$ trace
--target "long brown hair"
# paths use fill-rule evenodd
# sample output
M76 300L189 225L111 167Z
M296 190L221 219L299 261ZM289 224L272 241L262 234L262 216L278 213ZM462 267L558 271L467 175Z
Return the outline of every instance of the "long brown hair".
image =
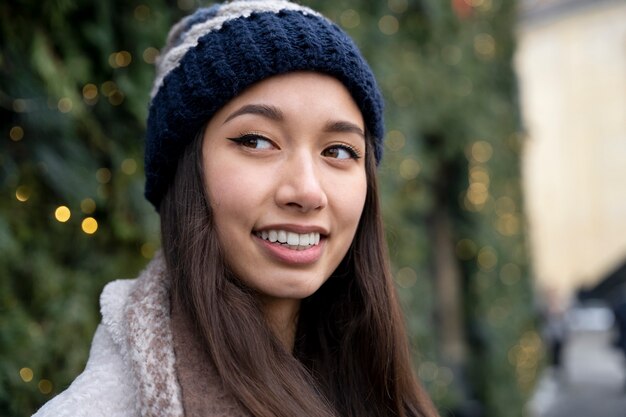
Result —
M389 268L378 196L376 170L370 137L366 142L367 198L354 241L337 269L320 289L301 303L293 353L286 351L265 322L258 299L228 268L218 239L204 182L202 159L202 131L181 155L175 177L160 205L162 243L173 290L173 295L196 325L206 349L227 389L252 415L285 417L302 416L328 417L333 416L403 416L436 417L437 413L414 376L401 314Z

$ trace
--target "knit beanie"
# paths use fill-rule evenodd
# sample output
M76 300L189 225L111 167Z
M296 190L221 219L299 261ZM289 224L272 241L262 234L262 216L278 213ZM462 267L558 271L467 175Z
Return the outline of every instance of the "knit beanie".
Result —
M284 0L238 0L199 9L173 26L157 63L149 110L145 153L146 197L157 209L175 174L177 162L184 149L217 111L252 84L272 76L295 71L316 71L334 77L344 84L362 113L366 127L373 139L373 147L377 164L382 156L382 140L384 132L382 115L383 101L372 71L349 36L331 21L309 8Z

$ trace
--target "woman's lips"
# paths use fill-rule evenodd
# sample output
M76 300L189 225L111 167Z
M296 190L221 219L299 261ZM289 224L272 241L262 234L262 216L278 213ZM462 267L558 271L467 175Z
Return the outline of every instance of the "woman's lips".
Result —
M282 239L286 236L280 236L283 243L278 240L273 242L268 238L263 238L263 232L254 232L254 238L262 248L269 256L282 263L294 265L305 265L313 263L320 259L326 240L320 237L319 233L304 234L307 235L314 235L312 244L310 236L301 237L303 234L292 233L298 236L298 242L296 242L296 237L293 236ZM289 243L297 243L295 245Z

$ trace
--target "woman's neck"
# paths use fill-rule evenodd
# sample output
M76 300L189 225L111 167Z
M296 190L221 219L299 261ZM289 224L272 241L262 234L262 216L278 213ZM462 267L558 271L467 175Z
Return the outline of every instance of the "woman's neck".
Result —
M298 314L300 306L300 300L288 299L262 298L262 304L266 319L271 330L289 353L293 351Z

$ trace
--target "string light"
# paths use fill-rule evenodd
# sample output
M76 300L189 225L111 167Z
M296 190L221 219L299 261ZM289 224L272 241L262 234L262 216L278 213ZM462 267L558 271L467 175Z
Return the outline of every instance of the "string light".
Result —
M154 245L149 242L146 242L141 246L140 251L143 257L147 259L151 259L154 255L155 251L155 249Z
M83 97L84 101L88 104L94 104L97 102L98 96L98 89L96 85L92 83L88 83L83 87L82 92Z
M393 12L398 14L403 13L408 9L408 1L406 0L388 0L388 6L389 10Z
M341 13L339 20L342 26L348 29L352 29L358 27L360 23L360 16L357 10L351 9L347 9Z
M101 168L96 171L96 179L99 183L104 184L105 184L111 181L112 175L111 171L107 168Z
M80 208L81 206L81 211L85 214L92 214L96 209L96 204L94 200L90 198L86 198L81 201Z
M500 279L504 284L509 285L513 285L518 282L521 278L522 273L520 267L513 263L507 263L501 268L500 273Z
M43 394L49 394L53 391L53 386L51 381L46 379L43 379L39 381L38 386L39 391Z
M27 110L27 105L26 100L22 99L15 99L12 104L13 110L18 113L26 112Z
M406 137L401 131L397 130L390 130L387 134L385 141L385 145L392 151L400 151L405 146L406 142Z
M403 160L400 164L399 168L400 176L406 180L411 180L416 178L419 174L421 167L419 163L414 159L409 157Z
M116 106L120 105L123 101L124 101L125 97L123 92L119 90L115 90L114 92L109 95L108 99L111 105Z
M474 38L474 49L478 56L489 59L495 55L496 43L494 37L487 33L479 33Z
M90 235L95 233L96 232L98 228L98 224L96 220L92 217L87 217L82 221L81 225L83 232Z
M111 81L105 81L101 86L101 90L104 96L109 97L112 93L118 89L118 88L115 82Z
M32 369L25 367L20 369L19 374L22 380L27 383L32 381L34 374L32 370Z
M470 153L473 160L479 163L485 163L489 161L493 154L493 148L488 142L480 140L475 142L471 145Z
M21 202L25 202L29 199L30 195L30 189L26 186L22 185L17 188L15 194L16 199Z
M132 158L128 158L121 162L121 169L123 173L127 175L131 175L135 173L137 168L137 164L135 160Z
M398 32L399 28L399 23L398 19L394 16L390 15L386 15L381 17L378 23L379 30L386 35L392 35Z
M142 57L145 62L149 64L154 64L159 54L159 50L157 48L151 47L147 47L143 52Z
M67 206L61 206L57 207L54 214L57 221L63 223L67 222L70 218L71 216L71 212Z
M127 67L132 61L132 56L129 51L121 50L123 51L114 52L109 55L108 62L111 67L115 69Z
M14 126L10 129L9 133L9 136L11 140L15 142L19 141L23 139L24 133L23 128L20 126Z
M58 100L57 106L58 110L63 113L67 113L71 111L73 107L73 103L71 99L67 97L64 97Z
M478 265L481 270L486 271L492 270L496 266L498 259L497 254L493 248L488 246L484 246L486 247L481 248L478 253L477 260Z

